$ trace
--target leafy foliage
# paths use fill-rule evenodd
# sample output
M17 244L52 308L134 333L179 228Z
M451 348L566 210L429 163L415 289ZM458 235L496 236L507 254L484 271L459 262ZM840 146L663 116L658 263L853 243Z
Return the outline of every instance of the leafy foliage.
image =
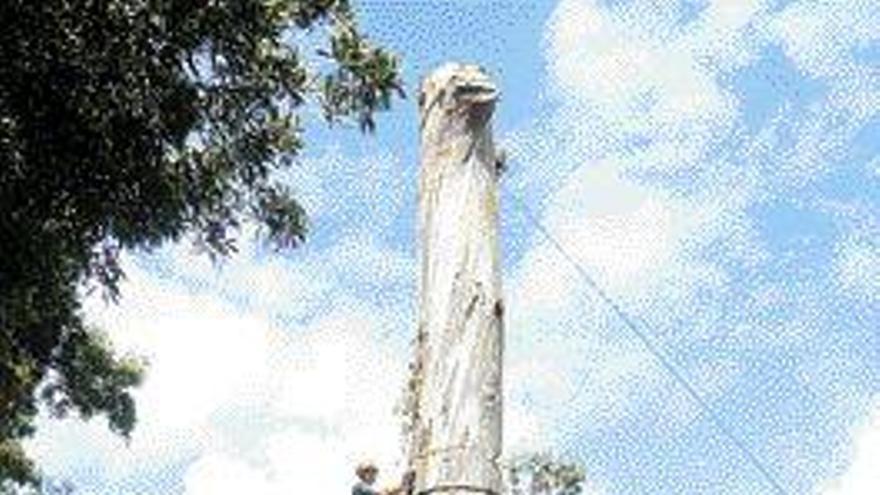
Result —
M549 454L540 453L526 455L517 458L510 462L508 469L508 486L510 495L578 495L582 493L585 476L582 468L575 464L563 461Z
M290 165L302 148L300 109L310 102L320 106L328 122L351 122L367 132L375 127L374 114L387 108L400 91L397 58L362 37L347 0L5 0L0 6L0 208L0 485L35 481L34 467L24 456L18 442L34 432L33 421L41 402L54 414L106 415L111 429L127 436L135 425L135 407L129 391L141 380L142 363L115 354L100 333L86 327L79 303L83 290L101 289L108 298L116 299L123 275L117 260L126 249L149 249L190 236L215 257L233 253L238 229L245 222L258 222L267 241L289 248L303 242L307 229L306 213L284 188L273 180L271 172Z

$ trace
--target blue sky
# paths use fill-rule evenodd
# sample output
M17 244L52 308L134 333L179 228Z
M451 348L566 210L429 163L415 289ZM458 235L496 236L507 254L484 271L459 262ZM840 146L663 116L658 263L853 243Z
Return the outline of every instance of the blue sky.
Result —
M880 5L875 2L750 0L682 1L361 0L361 22L376 39L402 53L409 99L381 118L376 136L362 140L355 130L309 127L303 162L284 174L312 215L313 234L304 248L278 256L246 241L237 257L218 269L185 244L126 258L129 279L118 308L90 300L87 314L110 331L119 348L147 355L152 364L140 398L140 424L129 446L105 431L102 420L46 422L29 448L52 476L71 479L84 493L207 494L347 490L353 464L365 456L378 459L387 480L401 468L396 404L405 379L416 310L415 205L418 155L415 99L419 78L446 60L477 62L491 73L504 93L495 117L496 135L509 156L501 216L508 323L505 430L508 453L547 449L585 465L590 494L762 494L775 492L710 418L714 414L738 437L790 494L869 494L880 488L876 465L880 459ZM565 259L513 205L511 193L522 199L566 250L623 307L708 404L711 414L698 407L622 322L592 293Z

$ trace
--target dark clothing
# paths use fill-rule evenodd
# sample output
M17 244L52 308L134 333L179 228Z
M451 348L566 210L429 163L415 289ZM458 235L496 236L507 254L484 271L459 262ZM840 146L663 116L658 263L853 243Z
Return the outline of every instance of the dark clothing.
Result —
M359 482L353 486L352 491L352 495L379 495L378 491L371 486L363 482Z

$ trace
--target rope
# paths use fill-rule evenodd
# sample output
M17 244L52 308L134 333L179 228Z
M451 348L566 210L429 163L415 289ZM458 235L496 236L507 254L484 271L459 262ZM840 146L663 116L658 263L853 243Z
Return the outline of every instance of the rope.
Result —
M449 485L439 485L416 492L416 495L430 495L431 493L435 493L455 491L464 491L474 493L480 493L486 495L499 495L499 493L491 489L472 485L462 484L451 484Z
M788 493L775 478L764 464L727 426L690 383L676 368L660 350L634 322L632 318L607 294L581 265L578 261L573 258L561 244L539 221L522 200L508 187L508 192L523 214L562 256L570 263L581 278L615 314L637 337L657 360L679 384L696 404L702 409L721 432L743 453L747 459L778 495L788 495Z

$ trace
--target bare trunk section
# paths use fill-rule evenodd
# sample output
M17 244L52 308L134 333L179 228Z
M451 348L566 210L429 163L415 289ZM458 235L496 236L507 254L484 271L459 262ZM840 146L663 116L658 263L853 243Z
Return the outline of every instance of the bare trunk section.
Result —
M412 387L414 396L410 463L416 474L416 493L501 493L501 471L498 465L501 447L503 311L498 243L498 197L495 153L491 133L491 118L498 92L486 75L476 66L448 64L435 71L423 83L420 96L422 158L419 197L419 238L421 254L420 308L416 363Z

